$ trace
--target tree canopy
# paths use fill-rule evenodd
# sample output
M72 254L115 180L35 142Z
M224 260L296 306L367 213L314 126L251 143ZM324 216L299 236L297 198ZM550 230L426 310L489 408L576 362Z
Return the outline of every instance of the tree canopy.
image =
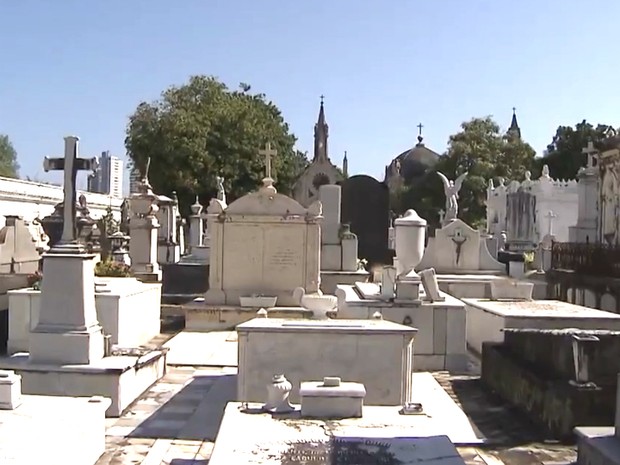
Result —
M235 199L256 188L265 175L265 160L258 152L269 142L278 154L272 160L272 175L280 192L289 194L297 178L309 163L304 155L293 148L296 141L278 108L262 94L251 94L249 85L242 83L239 90L233 91L213 77L193 75L185 85L171 87L163 92L160 99L150 103L142 102L130 117L125 143L132 165L143 171L150 156L149 180L157 193L168 194L176 190L182 205L186 210L197 194L206 201L217 193L216 176L224 176L227 199Z
M0 134L0 176L14 178L18 177L19 166L17 162L17 154L8 136Z
M585 166L587 159L587 155L583 153L583 148L587 146L588 142L592 141L595 147L599 148L603 139L607 136L608 132L612 127L608 125L598 124L596 127L584 120L573 127L569 126L559 126L551 142L548 146L545 155L537 160L537 164L541 167L545 164L549 165L550 177L557 179L574 179L580 167Z
M449 138L447 153L443 154L434 169L429 171L420 181L404 190L401 199L396 202L400 210L412 207L432 224L437 225L439 220L439 209L445 209L445 200L442 181L436 172L440 171L452 180L464 172L469 173L459 194L459 218L474 227L482 223L486 216L486 189L489 179L496 179L502 177L509 179L522 178L526 170L531 170L534 166L535 151L530 145L517 138L501 133L499 125L488 115L482 118L474 118L469 121L462 123L460 131Z

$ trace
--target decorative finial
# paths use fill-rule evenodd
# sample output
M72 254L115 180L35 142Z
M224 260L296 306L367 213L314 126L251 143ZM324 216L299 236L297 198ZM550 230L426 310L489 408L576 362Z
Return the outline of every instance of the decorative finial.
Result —
M512 108L513 114L514 115L516 115L516 107L513 106Z
M325 99L324 95L321 95L320 98L320 103L322 107L324 103L324 97Z

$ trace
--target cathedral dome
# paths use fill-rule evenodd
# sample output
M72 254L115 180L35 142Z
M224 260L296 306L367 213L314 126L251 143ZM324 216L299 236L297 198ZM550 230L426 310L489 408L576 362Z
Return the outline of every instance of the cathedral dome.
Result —
M422 137L418 137L418 143L412 148L398 155L395 159L400 164L400 175L404 178L405 182L409 182L412 179L422 176L430 168L434 167L440 156L439 154L427 148L422 141Z

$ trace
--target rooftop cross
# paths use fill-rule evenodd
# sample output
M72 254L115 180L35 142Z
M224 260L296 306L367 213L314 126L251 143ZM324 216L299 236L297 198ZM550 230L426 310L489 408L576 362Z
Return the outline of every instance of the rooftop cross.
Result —
M270 142L267 142L265 148L260 150L258 154L265 156L266 178L271 178L271 157L277 155L277 150L272 148Z
M96 170L98 164L96 158L87 159L78 157L78 144L79 138L76 136L68 136L64 138L65 142L65 151L64 158L51 158L45 157L43 165L45 172L52 170L63 170L64 174L63 191L64 191L63 212L63 227L62 236L59 245L70 244L75 244L77 240L76 227L76 177L78 170Z
M322 106L324 102L324 97L325 99L324 95L321 95L320 98L320 102Z
M419 123L417 126L417 127L419 131L418 136L422 136L422 130L424 126L423 127L422 123Z

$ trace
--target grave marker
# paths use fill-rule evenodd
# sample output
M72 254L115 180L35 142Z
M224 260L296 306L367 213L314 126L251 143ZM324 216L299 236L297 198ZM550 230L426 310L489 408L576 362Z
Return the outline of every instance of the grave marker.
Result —
M65 151L64 158L51 158L45 157L43 165L45 172L59 170L64 170L64 178L63 191L64 189L63 229L62 236L58 246L70 246L74 249L84 250L83 246L77 244L76 211L76 176L78 171L83 170L96 170L98 163L96 158L87 159L78 157L78 146L79 138L76 136L68 136L64 138L65 142Z

